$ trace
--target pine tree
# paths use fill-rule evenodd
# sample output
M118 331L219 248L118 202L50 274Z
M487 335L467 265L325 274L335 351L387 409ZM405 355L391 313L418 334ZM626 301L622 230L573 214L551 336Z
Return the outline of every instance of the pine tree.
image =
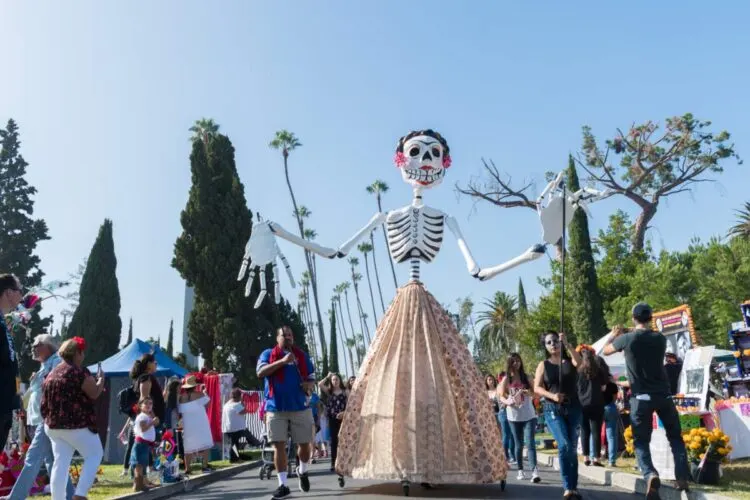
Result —
M568 236L568 269L566 269L566 285L569 291L568 295L571 312L573 332L579 342L590 343L606 333L607 327L603 309L602 300L598 285L597 276L589 232L587 214L581 209L577 209L570 225ZM571 192L579 191L580 186L573 158L570 156L567 174L568 188Z
M172 265L195 291L194 308L188 323L189 346L192 352L202 355L208 367L224 372L235 358L254 367L253 356L257 356L264 348L268 333L259 331L259 325L269 326L276 306L265 305L256 312L244 295L244 284L236 279L246 243L250 236L252 221L245 198L244 189L237 172L232 144L228 137L218 133L218 126L210 120L200 120L195 124L190 158L192 181L187 204L181 215L182 232L175 244ZM256 321L266 315L266 321ZM273 283L269 292L273 297Z
M518 291L517 297L518 305L518 312L520 316L524 315L528 312L528 308L527 301L523 284L522 280L519 276Z
M170 326L168 336L167 344L166 348L166 352L171 358L174 354L173 349L173 341L174 333L173 322L173 318L170 322Z
M76 336L84 338L87 342L86 361L88 365L97 363L117 352L121 338L122 324L120 317L121 300L116 272L117 261L114 248L112 220L105 219L101 227L88 259L88 263L81 282L79 304L71 320L68 333L71 337Z
M46 222L42 219L33 219L35 188L27 183L25 177L28 164L20 153L20 144L18 127L14 120L10 119L5 129L0 128L0 273L14 273L25 287L40 286L44 274L40 268L40 258L34 254L38 242L50 239ZM22 380L26 381L37 365L31 358L31 340L37 335L46 331L52 322L51 317L41 319L38 308L33 314L28 331L23 328L13 329L15 348L18 355L20 373Z
M338 354L336 328L336 319L335 310L333 306L329 312L330 316L330 332L329 363L329 369L323 371L326 375L328 372L339 374Z
M127 339L126 346L131 344L133 341L133 323L132 316L129 321L128 335Z

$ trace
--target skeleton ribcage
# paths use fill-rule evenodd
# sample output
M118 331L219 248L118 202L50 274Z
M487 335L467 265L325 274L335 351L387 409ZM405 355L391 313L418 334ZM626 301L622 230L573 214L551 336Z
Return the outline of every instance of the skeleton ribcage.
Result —
M396 262L400 263L415 257L429 263L435 258L440 249L443 238L444 226L444 213L426 206L416 207L410 206L389 212L386 219L386 223L389 248L391 255Z

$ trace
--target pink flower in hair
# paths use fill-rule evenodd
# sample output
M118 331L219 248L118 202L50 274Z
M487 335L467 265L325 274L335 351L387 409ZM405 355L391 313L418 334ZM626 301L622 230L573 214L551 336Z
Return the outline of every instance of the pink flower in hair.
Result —
M407 164L408 160L406 156L405 156L403 152L397 152L394 156L394 162L397 167L397 168L401 168Z
M449 155L445 155L443 158L442 164L444 168L448 168L451 166L452 162L451 156Z

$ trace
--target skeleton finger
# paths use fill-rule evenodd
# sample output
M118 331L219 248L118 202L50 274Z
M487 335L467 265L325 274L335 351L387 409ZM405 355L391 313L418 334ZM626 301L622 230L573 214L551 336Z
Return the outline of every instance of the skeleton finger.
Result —
M274 289L275 301L278 304L280 301L280 283L277 263L274 261L272 268L273 276Z
M283 253L279 250L277 250L279 258L281 259L283 263L291 283L291 284L294 289L296 286L294 278L289 264L286 258Z
M246 283L244 296L247 297L250 295L254 279L256 275L256 268L252 268L250 272Z
M253 308L259 308L267 294L266 287L266 282L265 269L260 267L259 271L260 291Z
M237 281L241 281L244 277L250 264L250 239L246 246L240 270L238 276Z

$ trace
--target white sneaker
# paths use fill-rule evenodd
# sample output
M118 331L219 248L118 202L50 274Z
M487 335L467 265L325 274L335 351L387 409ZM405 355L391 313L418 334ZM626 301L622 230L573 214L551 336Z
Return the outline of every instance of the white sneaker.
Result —
M531 482L534 483L539 483L541 480L540 475L539 477L538 469L536 468L534 468L532 472L531 478Z
M517 479L520 481L526 480L527 478L524 471L523 470L519 470L517 475Z

